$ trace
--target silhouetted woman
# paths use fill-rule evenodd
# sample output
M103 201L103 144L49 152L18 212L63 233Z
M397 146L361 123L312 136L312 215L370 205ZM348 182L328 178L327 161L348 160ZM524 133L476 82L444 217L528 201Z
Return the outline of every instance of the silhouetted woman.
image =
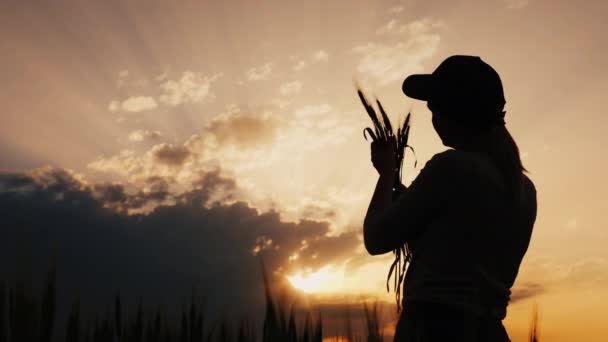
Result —
M432 157L409 187L401 187L393 202L394 160L394 139L386 143L376 141L371 146L372 163L380 175L364 223L364 240L366 249L373 255L388 253L407 242L412 254L412 260L405 276L403 294L403 309L396 330L394 341L422 342L435 341L510 341L501 321L505 318L511 289L529 244L536 215L536 189L524 172L517 146L504 124L504 95L501 81L495 70L476 56L453 56L448 58L431 74L408 76L403 83L403 91L407 96L425 101L432 114L432 123L444 145L451 148Z

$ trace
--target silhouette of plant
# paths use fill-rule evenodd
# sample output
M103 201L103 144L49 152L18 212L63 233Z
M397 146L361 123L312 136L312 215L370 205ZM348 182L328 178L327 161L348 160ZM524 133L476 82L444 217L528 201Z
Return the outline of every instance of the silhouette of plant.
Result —
M538 338L539 333L538 328L538 308L536 302L533 307L532 321L531 324L530 332L530 336L529 338L530 342L539 342L539 336Z
M54 319L55 317L55 298L56 294L55 283L55 268L54 257L53 259L52 265L47 277L47 285L46 285L42 300L41 314L40 335L40 342L50 342L52 339Z
M5 302L6 298L5 295L6 289L6 285L4 281L0 279L0 342L5 342L7 339L5 318L6 320L5 313L6 308L5 306Z
M206 327L203 307L193 292L189 303L183 306L176 326L169 324L163 309L159 306L152 312L145 310L142 299L138 301L136 309L131 315L123 316L122 297L118 293L114 298L114 312L108 311L103 319L86 319L82 314L80 297L76 296L71 306L63 334L66 342L172 342L176 341L191 342L254 342L259 340L251 322L242 318L237 325L231 325L224 319L217 324ZM38 300L31 295L23 282L18 282L12 289L4 282L0 282L0 342L58 341L53 335L56 306L56 275L54 262L46 278L46 283ZM273 298L270 286L270 282L263 263L260 264L263 275L266 300L266 311L261 338L262 342L323 342L323 320L320 314L315 315L308 310L298 331L295 305L287 305L281 300L279 305ZM346 309L343 316L344 320L343 334L332 339L336 341L363 342L379 342L384 340L379 313L379 305L376 303L371 305L363 304L365 330L363 335L355 334L350 311ZM530 331L530 342L538 342L538 312L535 304Z
M77 298L72 305L71 311L68 318L66 337L66 342L80 342L80 318L79 299Z
M364 304L364 308L366 324L367 332L367 342L383 342L383 334L380 328L379 323L380 322L378 312L378 307L376 302L369 308L365 302Z
M378 115L375 109L368 101L360 88L357 86L357 92L360 99L374 126L374 130L368 127L364 129L363 133L365 140L367 132L374 142L378 140L387 142L391 137L395 137L396 142L395 151L395 158L397 167L394 174L393 197L394 201L405 188L401 181L403 164L406 149L410 149L415 156L413 148L408 144L410 128L410 113L407 114L402 125L399 125L396 134L393 130L389 117L378 99L375 100L381 115ZM397 312L401 312L401 288L407 266L411 261L412 253L407 242L393 251L395 259L390 268L387 279L387 293L390 289L389 285L391 277L395 271L393 288L395 292L397 307ZM417 165L416 159L413 167Z

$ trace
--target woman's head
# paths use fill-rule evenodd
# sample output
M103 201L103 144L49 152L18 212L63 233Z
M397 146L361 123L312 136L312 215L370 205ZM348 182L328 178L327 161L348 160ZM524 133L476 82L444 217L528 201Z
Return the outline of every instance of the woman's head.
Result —
M504 122L500 122L504 112L499 115L487 114L484 116L496 116L496 122L478 122L459 119L467 114L454 113L452 109L448 106L442 106L429 100L426 105L432 114L432 123L435 130L441 139L444 145L456 149L464 149L480 151L485 151L489 142L489 136L496 133L496 131L504 127ZM477 116L483 116L478 114Z
M461 125L448 117L442 115L438 113L431 110L432 116L432 123L434 128L441 140L444 145L450 147L457 148L458 144L462 137L466 136L466 133L463 131L467 128Z
M410 97L427 101L427 105L433 115L432 119L433 125L444 145L458 149L471 150L488 154L501 171L504 179L514 198L519 198L524 168L521 162L517 145L505 126L504 118L505 114L504 108L505 102L502 84L498 73L489 65L476 56L450 56L431 74L412 75L406 78L402 88L404 93Z
M433 113L438 113L455 121L476 126L490 125L494 123L503 123L505 99L501 80L497 72L489 65L476 56L451 56L441 63L432 74L418 74L407 77L403 83L402 90L407 96L428 102L429 107Z

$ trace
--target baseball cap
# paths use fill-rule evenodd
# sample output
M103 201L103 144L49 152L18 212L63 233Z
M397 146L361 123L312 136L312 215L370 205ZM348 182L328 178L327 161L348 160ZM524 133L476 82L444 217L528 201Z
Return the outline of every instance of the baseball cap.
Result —
M455 55L447 58L430 74L416 74L408 76L403 82L402 89L405 95L412 98L427 101L434 113L451 117L460 121L475 124L488 124L493 123L504 124L504 110L505 101L502 83L498 74L492 67L477 56Z

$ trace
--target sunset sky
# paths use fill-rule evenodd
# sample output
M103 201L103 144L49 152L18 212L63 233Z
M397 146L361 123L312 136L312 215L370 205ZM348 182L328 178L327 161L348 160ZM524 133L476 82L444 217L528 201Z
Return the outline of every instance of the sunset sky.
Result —
M2 224L3 273L14 269L15 241L29 241L42 259L57 247L59 275L63 266L67 279L102 275L110 283L109 300L117 287L154 296L167 289L189 293L192 284L163 284L166 271L185 282L196 282L220 303L244 300L261 289L257 255L262 255L277 279L286 279L320 304L342 304L360 295L393 303L393 294L386 294L385 279L393 256L371 257L363 250L362 222L377 179L362 130L371 124L356 95L354 79L370 94L378 96L395 122L410 110L413 117L411 139L419 166L407 155L403 181L407 185L434 154L445 150L433 129L426 104L401 94L402 79L413 73L432 72L441 61L453 54L478 55L498 71L505 87L507 127L519 145L524 165L537 188L539 209L531 244L523 263L505 323L513 341L525 341L534 301L539 303L542 341L605 341L608 337L608 191L606 154L608 118L605 108L608 50L608 1L493 0L489 1L169 1L2 1L0 5L0 118L0 212L30 217L27 233L10 224ZM97 293L94 279L79 285L67 281L59 286ZM259 312L252 299L250 312Z

